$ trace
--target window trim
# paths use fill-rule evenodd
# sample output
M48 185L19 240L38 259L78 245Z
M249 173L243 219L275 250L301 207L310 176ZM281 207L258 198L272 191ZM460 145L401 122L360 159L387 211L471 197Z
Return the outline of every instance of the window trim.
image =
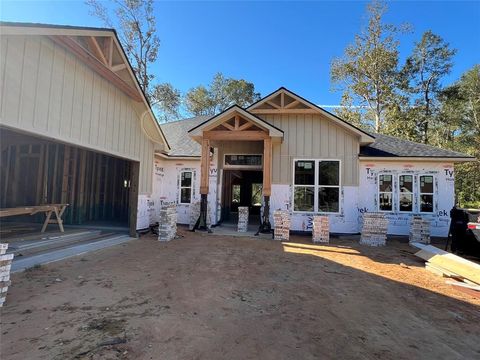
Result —
M418 175L418 186L417 190L418 212L420 214L434 214L436 213L435 204L435 192L436 188L435 184L436 180L436 175L432 174L420 173ZM422 193L421 190L421 177L424 176L431 176L432 178L432 193ZM427 212L421 211L421 195L432 195L432 210L431 212Z
M263 153L224 153L223 156L223 168L226 169L237 169L256 170L263 170L263 165L264 161L263 157ZM233 156L231 155L242 156L247 156L251 155L256 156L260 156L261 158L261 165L227 165L225 159L226 161L226 156Z
M179 191L178 198L178 203L184 205L190 205L192 202L193 197L193 193L194 181L193 182L194 176L194 171L192 170L181 170L180 173ZM181 193L183 188L188 188L186 189L190 188L190 202L186 203L181 201L182 199L182 195ZM191 173L191 184L189 187L187 186L182 186L182 174L184 174L185 173Z
M320 158L294 158L291 165L292 171L292 180L291 178L292 189L291 193L292 199L291 205L292 213L299 214L319 214L336 215L341 214L342 208L341 196L342 184L342 159ZM324 212L318 210L318 189L321 187L338 188L339 192L339 201L338 212ZM318 170L320 162L326 162L329 161L333 161L338 162L339 166L339 185L319 185L319 181L318 176L319 174ZM315 174L314 175L314 185L295 185L295 163L298 161L313 161L314 163ZM294 198L295 192L296 187L314 187L314 206L313 211L303 211L295 210Z
M387 172L379 172L377 176L377 190L376 188L377 196L377 208L378 212L387 213L394 213L396 209L394 198L395 181L394 180L395 177L394 174ZM390 175L392 179L392 189L390 192L380 191L380 176L382 176L383 175ZM380 209L380 194L387 194L390 193L391 195L392 202L392 206L391 210L384 210Z
M415 204L415 175L410 173L399 173L397 177L397 181L398 185L397 184L398 190L398 203L396 208L399 213L408 214L414 214L416 213ZM400 186L400 177L405 175L410 176L412 176L412 210L410 211L404 211L400 210L400 199L401 195Z

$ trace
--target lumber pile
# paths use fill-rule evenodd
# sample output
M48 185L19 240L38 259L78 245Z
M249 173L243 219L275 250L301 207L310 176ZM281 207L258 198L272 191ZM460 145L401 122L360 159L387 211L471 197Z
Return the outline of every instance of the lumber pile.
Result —
M314 216L313 219L313 224L312 239L313 243L329 243L329 218L326 216Z
M167 205L163 205L160 210L159 222L158 237L158 241L169 241L175 238L177 229L177 213L175 204L169 204Z
M360 244L364 245L375 246L382 246L386 245L386 240L388 223L388 219L386 219L384 213L364 213L363 216L363 224L361 232Z
M413 243L411 244L421 250L414 254L426 261L426 270L446 278L455 279L455 283L451 280L446 283L467 289L478 291L480 296L480 264L468 260L430 245L427 245L419 243Z
M275 210L273 214L274 226L274 240L285 241L289 241L290 230L291 224L291 220L290 215L288 211L280 210Z
M0 307L2 307L5 301L8 288L11 284L10 279L10 274L11 264L13 260L14 254L5 254L8 248L8 244L0 243Z
M409 242L410 244L414 242L419 243L426 244L430 244L430 220L423 218L420 216L413 216L410 226L409 237Z
M240 206L242 207L238 207L238 222L237 231L240 232L248 232L248 228L249 208L245 206Z

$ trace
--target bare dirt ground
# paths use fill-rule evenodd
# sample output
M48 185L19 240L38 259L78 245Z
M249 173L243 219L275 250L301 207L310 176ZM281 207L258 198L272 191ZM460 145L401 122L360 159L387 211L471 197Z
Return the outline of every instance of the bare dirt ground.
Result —
M413 250L406 244L394 242L383 248L363 247L350 238L332 239L330 246L308 244L309 238L292 236L291 243L196 234L182 231L183 238L167 243L161 243L150 237L13 275L6 305L1 311L1 359L340 359L472 359L480 357L480 301L445 284L443 279L426 271L422 262L411 254Z

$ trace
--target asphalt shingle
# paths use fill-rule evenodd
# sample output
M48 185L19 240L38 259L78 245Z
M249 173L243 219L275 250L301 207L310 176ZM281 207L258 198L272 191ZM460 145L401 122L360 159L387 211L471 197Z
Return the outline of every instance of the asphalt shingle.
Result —
M360 156L373 158L378 157L410 157L443 158L472 158L471 156L462 153L439 148L432 146L401 139L392 136L372 133L371 135L375 137L375 142L368 145L361 146L360 151ZM199 116L195 117L168 123L160 125L172 149L168 156L201 157L201 146L188 135L188 131L206 121L211 116Z

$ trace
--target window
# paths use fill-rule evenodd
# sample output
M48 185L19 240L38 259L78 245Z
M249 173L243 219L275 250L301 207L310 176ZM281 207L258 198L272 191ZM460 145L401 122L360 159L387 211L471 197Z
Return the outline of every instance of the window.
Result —
M239 166L246 167L244 166L251 167L255 167L257 168L262 166L262 155L251 155L245 154L247 155L225 155L224 161L224 165L227 167L234 167Z
M193 173L190 171L183 171L182 173L181 171L180 192L180 203L184 204L188 204L191 203L192 193L192 184L193 186L192 177Z
M413 175L399 175L399 211L404 212L413 212Z
M318 211L323 212L339 212L339 192L340 188L339 170L339 161L320 161L318 164L319 173L318 180Z
M294 163L294 180L293 185L294 211L317 212L330 212L334 213L339 212L340 180L340 162L335 160L296 160Z
M393 176L390 174L379 174L378 180L379 198L379 211L393 211Z
M434 204L433 206L434 198L434 177L431 175L420 175L419 178L419 198L420 212L425 212L432 213L434 209Z

